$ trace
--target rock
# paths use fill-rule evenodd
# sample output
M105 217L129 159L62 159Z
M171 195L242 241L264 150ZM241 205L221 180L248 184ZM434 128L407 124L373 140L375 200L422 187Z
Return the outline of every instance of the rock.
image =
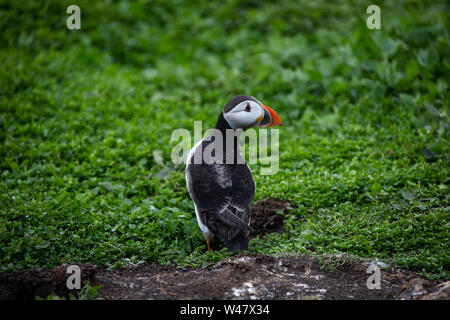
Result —
M430 286L430 282L424 279L419 278L415 278L411 280L402 285L400 298L403 299L416 299L427 294L428 292L426 288Z
M435 291L421 298L423 300L450 300L450 281L449 281L441 283L437 286L436 287L437 291Z

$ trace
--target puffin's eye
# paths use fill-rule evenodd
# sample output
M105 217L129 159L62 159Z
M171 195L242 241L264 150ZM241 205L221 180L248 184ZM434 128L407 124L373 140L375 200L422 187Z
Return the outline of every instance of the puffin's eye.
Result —
M249 103L247 103L245 110L246 112L250 112L251 111L251 107Z

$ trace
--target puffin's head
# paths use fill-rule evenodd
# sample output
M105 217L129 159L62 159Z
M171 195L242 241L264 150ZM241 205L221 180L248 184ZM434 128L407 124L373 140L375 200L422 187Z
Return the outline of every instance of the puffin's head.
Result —
M255 97L244 95L239 95L232 98L226 105L223 110L223 116L232 129L245 129L256 126L261 127L281 126L281 120L277 113L254 98Z

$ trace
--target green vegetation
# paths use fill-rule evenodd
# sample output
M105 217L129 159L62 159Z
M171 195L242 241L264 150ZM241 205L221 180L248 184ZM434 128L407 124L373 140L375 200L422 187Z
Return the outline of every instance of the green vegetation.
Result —
M205 128L212 127L226 100L237 94L251 94L276 110L284 122L280 132L280 171L274 176L260 176L259 165L252 165L257 185L256 201L270 196L294 203L286 218L286 232L251 241L249 251L269 254L313 252L323 254L342 252L368 258L377 258L431 277L450 278L449 133L449 7L446 1L389 1L381 5L381 30L368 30L365 23L369 2L289 1L104 1L76 1L81 9L81 31L66 29L66 8L74 1L0 1L0 272L37 267L50 267L66 262L91 262L111 268L147 260L204 266L232 255L216 241L214 252L204 253L204 244L184 182L184 166L171 165L171 132L179 127L193 131L193 120L202 120ZM158 162L156 150L160 150L165 166Z

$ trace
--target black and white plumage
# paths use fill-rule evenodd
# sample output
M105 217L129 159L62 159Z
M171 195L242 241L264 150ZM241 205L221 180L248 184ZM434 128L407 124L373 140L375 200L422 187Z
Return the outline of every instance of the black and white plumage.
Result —
M205 237L209 251L211 239L216 235L232 251L246 250L248 246L248 233L250 229L250 220L251 212L250 207L255 191L255 183L250 169L239 150L238 143L239 129L244 130L252 126L267 127L281 124L281 120L274 111L251 96L241 95L233 98L228 102L219 116L214 129L220 131L224 143L213 145L223 150L221 155L220 150L214 149L212 156L217 156L213 162L204 161L205 151L211 149L211 144L215 143L220 137L213 135L204 138L192 148L187 158L186 173L186 180L188 191L194 203L196 215L199 226ZM234 134L227 136L227 130Z

